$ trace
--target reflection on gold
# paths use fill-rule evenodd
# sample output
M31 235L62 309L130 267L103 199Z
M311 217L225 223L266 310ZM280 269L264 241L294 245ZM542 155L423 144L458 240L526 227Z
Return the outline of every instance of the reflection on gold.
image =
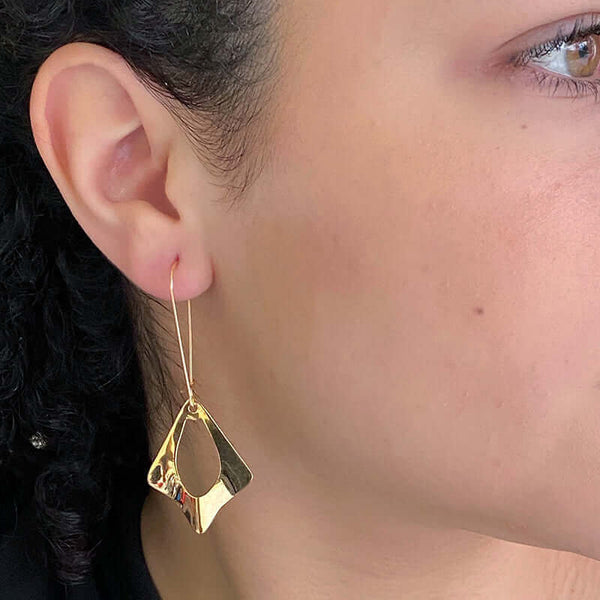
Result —
M197 533L205 533L217 513L231 498L251 481L253 476L247 465L207 411L192 395L183 405L148 472L147 481L151 487L173 499L179 504L190 524ZM185 425L188 420L194 421L199 419L203 420L216 446L220 461L220 475L211 488L203 495L198 497L190 494L180 479L177 462L177 453Z

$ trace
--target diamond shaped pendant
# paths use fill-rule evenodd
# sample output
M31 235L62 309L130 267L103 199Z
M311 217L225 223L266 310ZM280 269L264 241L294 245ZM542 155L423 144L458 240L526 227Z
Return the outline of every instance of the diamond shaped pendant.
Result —
M253 479L253 475L249 468L203 405L192 395L182 406L172 426L148 472L147 481L151 487L173 499L179 504L191 526L198 533L205 533L219 510ZM190 494L181 480L177 463L177 456L179 445L184 428L188 420L193 421L202 420L207 428L215 444L220 459L220 475L211 488L201 497Z

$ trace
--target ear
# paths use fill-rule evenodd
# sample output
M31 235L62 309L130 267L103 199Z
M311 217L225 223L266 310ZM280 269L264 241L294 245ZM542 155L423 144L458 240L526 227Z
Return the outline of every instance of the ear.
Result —
M173 277L175 300L184 300L200 294L210 287L213 277L212 264L202 229L204 213L211 206L216 190L171 113L143 86L125 60L118 54L100 45L76 42L61 47L48 57L36 75L30 99L30 117L34 138L43 161L77 221L103 254L137 286L157 298L170 300L170 275L173 262L180 258Z

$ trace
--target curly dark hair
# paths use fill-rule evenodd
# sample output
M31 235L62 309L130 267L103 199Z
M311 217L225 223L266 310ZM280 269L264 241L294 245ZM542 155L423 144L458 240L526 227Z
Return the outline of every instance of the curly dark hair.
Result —
M125 482L144 480L148 465L148 385L162 387L168 397L168 373L157 345L150 307L153 298L135 287L95 246L72 215L40 157L32 135L28 106L32 84L40 65L56 48L73 41L93 42L121 54L145 86L178 117L201 160L218 175L231 205L241 199L266 158L260 136L266 132L269 84L275 82L276 0L0 0L0 273L0 469L2 506L18 511L32 503L40 542L39 558L59 582L69 585L85 582L92 574L97 550L105 537L108 515L117 508L116 495ZM39 434L47 443L42 449L32 443Z

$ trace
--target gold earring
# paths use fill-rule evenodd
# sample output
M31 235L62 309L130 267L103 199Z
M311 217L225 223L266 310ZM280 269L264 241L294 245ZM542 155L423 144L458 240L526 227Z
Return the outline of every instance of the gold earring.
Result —
M171 267L170 293L184 372L188 391L188 398L181 408L169 432L148 471L147 482L153 488L176 501L180 506L192 528L198 533L205 533L219 510L238 492L252 480L253 475L249 468L203 405L198 402L193 390L192 359L191 303L188 298L188 319L190 376L188 376L173 289L173 273L179 262L178 257ZM199 420L203 421L216 446L220 462L220 475L211 488L203 495L198 497L190 494L181 480L178 469L177 456L180 441L186 422Z

